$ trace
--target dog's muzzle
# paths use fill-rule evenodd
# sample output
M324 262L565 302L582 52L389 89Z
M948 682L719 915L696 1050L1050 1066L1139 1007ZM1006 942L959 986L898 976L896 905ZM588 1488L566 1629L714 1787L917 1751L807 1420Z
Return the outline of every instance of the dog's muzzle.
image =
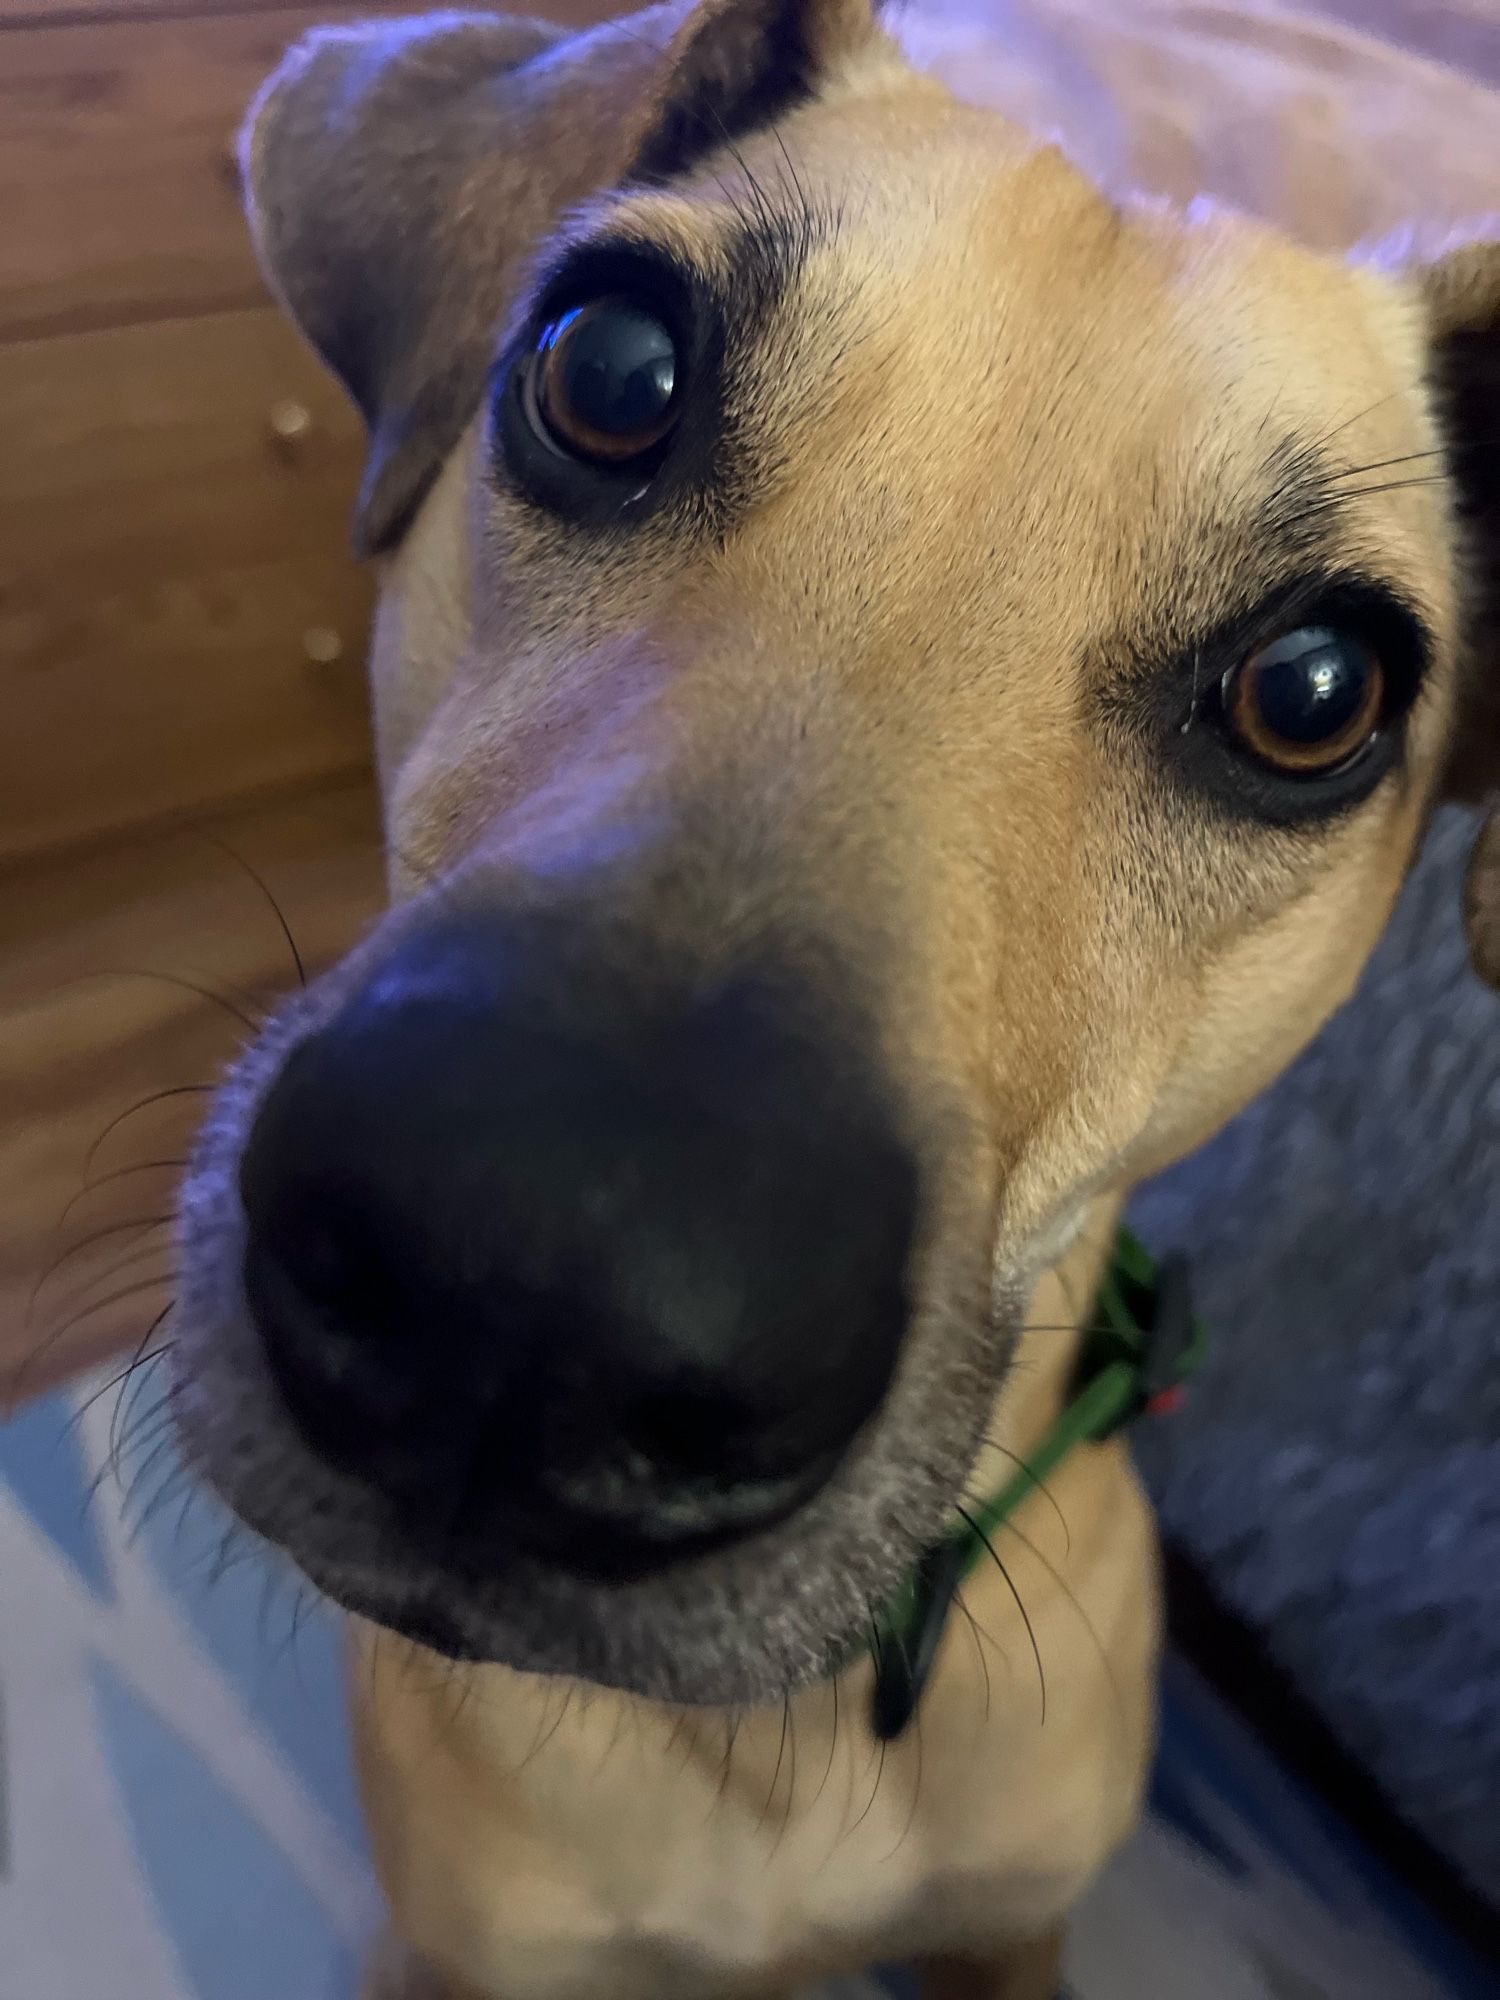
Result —
M886 1395L907 1323L919 1174L876 1062L822 989L755 969L692 974L632 963L546 919L454 910L407 933L327 1021L295 1046L263 1099L241 1159L245 1296L276 1387L295 1426L322 1460L376 1489L411 1543L455 1574L482 1573L506 1546L579 1576L628 1580L766 1528L803 1506L828 1480Z

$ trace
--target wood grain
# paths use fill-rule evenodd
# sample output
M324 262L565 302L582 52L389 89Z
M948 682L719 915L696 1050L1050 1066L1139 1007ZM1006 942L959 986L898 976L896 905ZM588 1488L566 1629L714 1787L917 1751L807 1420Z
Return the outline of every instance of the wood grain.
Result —
M273 310L21 344L6 350L0 372L0 434L7 442L0 488L0 693L9 721L0 738L0 857L13 857L103 831L352 768L367 754L362 669L370 591L343 545L360 450L357 426L340 393ZM307 410L309 426L290 451L272 435L272 406L289 398ZM343 658L328 665L307 658L308 635L326 652L326 633L338 634Z
M215 817L200 831L161 832L0 877L0 1189L4 1190L5 1228L0 1234L0 1406L140 1337L171 1294L172 1247L165 1227L179 1168L148 1163L181 1161L206 1099L196 1087L212 1080L248 1033L239 1011L254 1018L297 978L279 921L253 879L214 839L223 840L257 871L279 903L309 968L341 955L381 903L382 871L371 788L361 783L319 790L257 810Z
M137 1338L170 1291L170 1248L153 1219L167 1212L181 1160L208 1082L247 1032L239 1018L293 977L284 937L253 881L202 832L141 824L191 815L228 838L282 901L309 962L337 957L380 901L382 875L368 783L362 661L370 589L343 552L361 442L344 398L259 294L225 160L242 105L289 35L309 20L390 10L372 6L227 8L211 0L0 0L0 704L0 1203L0 1403ZM559 0L552 13L583 22L609 12L591 0ZM271 423L277 404L306 408L289 442ZM226 813L227 801L280 791L280 801Z
M291 38L306 24L351 10L330 8L181 21L142 21L9 32L0 45L0 215L0 340L254 304L264 296L241 216L230 151L244 108Z
M261 0L253 9L243 0L0 0L0 32L34 26L90 26L189 17L207 17L254 12L268 15L306 12L306 0ZM606 8L590 0L547 0L547 4L518 10L565 22L588 22L628 8ZM442 10L421 0L408 0L406 5L393 8L376 4L357 10L368 16L389 10L415 14ZM322 18L328 18L337 8L325 8Z
M246 0L0 0L0 31L43 25L96 25L132 21L213 16L247 11ZM261 0L255 11L265 13L300 11L306 0ZM420 4L414 4L413 11L420 11Z
M78 26L10 30L0 47L0 341L242 307L265 297L242 219L230 151L245 108L290 41L309 24L403 11L389 3L307 5L183 20L108 21ZM584 0L560 0L545 11L561 19L590 20L607 11Z

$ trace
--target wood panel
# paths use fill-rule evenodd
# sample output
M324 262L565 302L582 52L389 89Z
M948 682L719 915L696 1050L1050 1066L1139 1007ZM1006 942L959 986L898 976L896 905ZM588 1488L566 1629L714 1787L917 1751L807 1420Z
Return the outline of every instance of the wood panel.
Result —
M230 148L244 108L291 38L306 24L352 10L329 8L184 21L143 21L8 33L0 45L0 213L8 219L0 238L0 340L251 304L264 296L241 217Z
M0 364L0 434L6 445L0 488L0 690L9 722L0 737L0 858L353 767L367 755L362 668L370 585L342 550L359 457L358 427L341 394L275 312L266 310L13 345ZM307 413L306 430L288 446L276 439L272 414L286 402Z
M251 11L244 0L0 0L0 31L41 25L64 26L108 24L114 22L213 16ZM560 20L585 22L627 9L602 7L593 0L548 0L547 4L529 8L516 7L512 10ZM305 12L306 0L259 0L253 11L265 14ZM408 0L406 5L394 8L372 5L360 10L369 16L386 10L417 14L445 9L419 0ZM471 0L478 9L480 0Z
M178 1174L180 1162L204 1106L200 1086L213 1078L247 1035L236 1009L253 1016L296 977L279 921L249 874L207 835L224 840L260 875L281 906L309 968L341 955L380 904L382 875L372 798L367 784L332 788L206 823L205 832L162 832L0 876L0 1170L6 1223L0 1234L0 1406L140 1337L171 1294L169 1233L156 1220L168 1214ZM224 995L225 1005L202 996L195 985Z
M88 25L167 18L209 16L246 11L246 0L0 0L0 32L20 27ZM256 12L298 11L306 0L260 0ZM421 11L415 0L411 11Z
M204 0L0 0L0 705L0 1202L0 1403L138 1337L170 1290L170 1250L160 1228L181 1159L210 1080L247 1031L238 1017L293 977L285 938L252 879L196 827L223 833L280 899L310 964L337 957L380 901L381 872L367 777L338 777L367 759L361 662L370 590L342 551L361 445L344 399L259 294L225 157L245 99L303 21L390 9L271 4L256 12ZM557 0L559 18L598 18L597 0ZM278 800L224 814L227 799L280 789ZM190 815L194 826L129 832L142 821Z
M0 341L249 305L263 297L241 217L230 149L246 105L289 41L310 23L403 11L389 4L311 6L183 20L169 18L9 31L0 49ZM586 0L559 0L544 11L560 19L589 20L610 10Z

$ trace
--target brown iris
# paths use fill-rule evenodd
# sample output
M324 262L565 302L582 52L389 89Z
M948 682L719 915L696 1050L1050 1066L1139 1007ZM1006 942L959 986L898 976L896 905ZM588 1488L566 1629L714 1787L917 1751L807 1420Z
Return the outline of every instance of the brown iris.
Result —
M1225 678L1224 699L1228 724L1241 745L1268 766L1291 775L1316 776L1333 772L1356 756L1374 736L1380 722L1384 700L1384 677L1377 653L1356 634L1335 627L1310 625L1290 631L1251 654Z
M673 335L663 321L624 298L606 297L562 313L545 327L536 347L533 380L537 419L556 448L579 459L620 467L641 458L662 442L676 421L679 398L679 360Z

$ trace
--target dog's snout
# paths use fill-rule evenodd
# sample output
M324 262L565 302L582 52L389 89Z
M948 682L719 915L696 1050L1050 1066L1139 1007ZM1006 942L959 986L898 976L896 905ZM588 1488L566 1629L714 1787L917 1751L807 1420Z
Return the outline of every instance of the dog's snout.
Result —
M689 980L623 970L620 953L590 950L531 921L468 915L413 933L323 1028L297 1046L264 1100L241 1164L247 1298L285 1404L315 1450L380 1490L411 1533L440 1538L448 1562L515 1541L575 1570L627 1576L772 1524L824 1484L885 1395L905 1326L919 1187L915 1161L878 1072L831 1000L813 1004L763 975Z

